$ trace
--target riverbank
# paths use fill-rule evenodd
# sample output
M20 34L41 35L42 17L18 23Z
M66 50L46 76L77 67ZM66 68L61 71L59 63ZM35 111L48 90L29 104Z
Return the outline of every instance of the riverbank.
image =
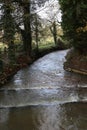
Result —
M64 69L68 71L77 73L85 75L87 75L87 51L86 53L82 53L73 49L71 49L66 56L66 62L64 64Z
M7 83L19 70L30 65L31 64L36 60L41 57L51 52L59 50L63 50L66 48L64 47L58 47L54 46L56 47L47 48L38 50L39 51L35 50L33 51L32 54L31 58L26 56L27 55L20 55L18 56L14 65L10 65L10 64L5 65L4 69L3 70L0 75L0 87Z
M8 64L4 66L3 70L0 75L0 87L9 81L13 76L14 75L21 69L27 66L33 62L33 59L30 58L23 55L18 57L16 62L14 62L16 63L12 65Z

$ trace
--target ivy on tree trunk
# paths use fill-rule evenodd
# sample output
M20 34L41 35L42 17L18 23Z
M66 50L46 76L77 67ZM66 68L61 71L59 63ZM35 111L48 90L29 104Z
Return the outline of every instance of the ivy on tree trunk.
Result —
M61 24L64 32L64 36L70 41L73 47L81 51L82 52L87 51L87 4L86 0L59 0L60 6L61 4L62 18L62 22Z
M10 63L12 63L12 65L15 61L15 53L14 42L15 28L14 20L12 16L13 8L10 0L7 1L5 0L3 6L3 11L4 9L3 16L3 23L4 37L5 44L6 42L8 45L8 55Z

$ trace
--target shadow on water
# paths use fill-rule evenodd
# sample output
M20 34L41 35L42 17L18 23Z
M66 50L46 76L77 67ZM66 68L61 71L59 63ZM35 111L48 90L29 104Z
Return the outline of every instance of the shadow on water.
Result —
M87 130L87 104L85 103L65 103L67 104L58 105L36 106L32 106L24 108L2 109L0 111L0 130Z
M15 75L11 82L4 86L3 89L6 88L4 89L9 89L11 88L16 89L33 88L38 87L36 88L51 87L79 87L77 86L82 87L87 87L87 76L82 75L78 74L71 73L64 71L63 66L63 64L65 60L65 58L64 58L67 52L68 51L59 51L57 52L51 53L41 58L32 64L31 66L20 71Z
M1 88L0 89L0 130L87 130L87 77L77 74L66 72L63 69L63 63L65 60L64 58L67 52L68 51L58 51L60 52L55 52L47 55L41 58L35 62L31 66L20 71L14 76L11 82Z

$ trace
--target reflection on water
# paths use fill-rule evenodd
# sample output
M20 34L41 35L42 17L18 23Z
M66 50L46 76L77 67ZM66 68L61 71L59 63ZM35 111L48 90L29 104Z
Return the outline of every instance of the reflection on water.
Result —
M3 123L7 121L9 117L9 109L0 109L0 123Z
M3 122L0 122L0 130L87 130L87 104L85 103L71 103L67 104L59 105L39 106L33 106L24 108L20 108L16 109L16 108L10 110L9 113L8 120L4 120ZM0 111L0 113L0 118L2 115ZM9 111L6 108L7 112ZM5 116L7 116L6 114Z
M59 52L55 52L47 55L41 58L32 64L31 66L24 69L18 72L14 77L11 82L4 86L5 89L13 89L11 88L15 89L16 88L20 89L33 88L31 87L35 88L36 86L36 88L43 87L41 88L46 87L59 87L57 88L64 87L87 87L87 76L83 76L82 74L82 76L78 74L71 73L64 71L63 67L63 63L65 59L64 58L67 52L68 51L57 51Z
M0 89L0 130L87 130L87 77L72 73L66 72L63 69L64 56L66 55L67 51L61 51L59 52L55 52L45 56L42 58L38 60L30 67L24 69L18 72L13 78L11 82L1 88Z

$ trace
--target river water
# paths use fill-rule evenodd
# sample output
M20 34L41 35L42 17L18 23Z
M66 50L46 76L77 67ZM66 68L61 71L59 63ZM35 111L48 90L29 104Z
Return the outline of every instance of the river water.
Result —
M57 51L59 52L54 52L47 55L41 58L35 62L29 67L23 69L18 72L12 79L9 83L0 88L0 130L87 130L87 77L82 75L72 73L64 71L63 69L63 65L67 51Z

